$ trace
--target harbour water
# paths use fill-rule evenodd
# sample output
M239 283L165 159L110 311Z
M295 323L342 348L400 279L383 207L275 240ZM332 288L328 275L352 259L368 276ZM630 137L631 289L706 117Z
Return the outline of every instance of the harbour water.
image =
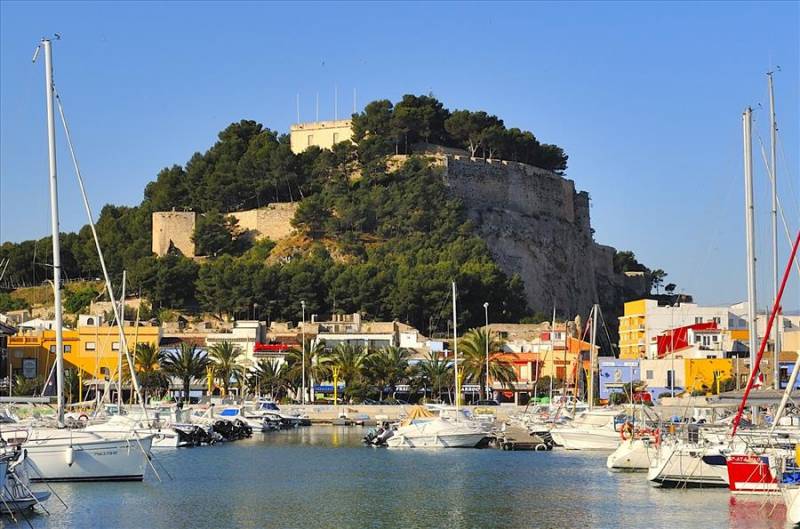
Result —
M652 488L642 474L612 473L605 468L605 455L567 452L509 452L497 450L396 450L367 448L361 444L363 428L318 426L254 435L253 439L201 448L157 451L157 468L163 481L159 482L151 472L144 483L99 483L53 484L53 488L70 507L65 510L54 497L47 505L52 515L29 515L30 523L36 528L81 528L214 529L230 527L251 528L500 528L683 528L782 529L787 526L782 503L764 503L763 499L734 498L725 490L663 490Z

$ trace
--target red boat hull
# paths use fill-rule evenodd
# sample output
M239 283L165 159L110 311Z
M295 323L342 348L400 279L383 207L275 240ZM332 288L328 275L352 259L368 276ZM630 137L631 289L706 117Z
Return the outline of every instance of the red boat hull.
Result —
M748 455L731 455L725 458L729 476L729 488L732 493L760 494L774 494L779 493L778 484L770 469L768 460L766 456Z

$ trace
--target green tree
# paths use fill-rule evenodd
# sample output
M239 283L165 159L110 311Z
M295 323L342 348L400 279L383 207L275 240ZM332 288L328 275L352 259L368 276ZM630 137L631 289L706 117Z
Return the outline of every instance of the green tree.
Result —
M222 254L240 254L248 248L249 242L238 225L238 220L232 216L224 216L217 211L211 211L199 216L192 239L196 245L196 253L200 255L215 256Z
M0 292L0 312L6 312L16 310L30 309L30 304L25 301L21 299L14 298L9 294L5 292Z
M453 367L452 363L445 358L440 356L435 352L428 352L426 358L419 363L419 373L423 386L429 389L434 400L440 399L443 391L449 392L454 385L454 380Z
M409 374L409 363L410 353L407 349L394 346L387 346L369 355L365 360L365 367L364 371L367 375L368 380L377 387L380 395L379 400L383 400L385 388L388 388L388 393L393 394L396 390L396 386L406 380Z
M98 292L95 286L88 284L82 284L75 287L69 286L65 287L64 308L67 313L74 314L80 313L90 306L91 302L98 296Z
M182 342L177 350L170 350L165 353L162 360L162 368L166 374L181 379L183 387L183 391L182 395L184 402L188 402L189 398L190 388L192 380L201 379L206 376L206 370L210 361L207 354L201 351L195 346Z
M656 294L659 294L661 285L664 283L664 280L668 274L664 270L660 269L656 269L651 272L650 277L651 289L654 288L656 289Z
M496 353L502 351L504 341L498 338L496 334L486 332L485 328L473 328L468 331L459 342L459 351L461 356L459 368L463 370L464 380L480 386L480 398L485 398L486 368L487 361L486 354L488 340L489 362L489 373L490 379L500 383L505 386L517 380L515 372L512 366L497 359Z
M225 340L215 344L209 349L209 356L214 376L221 381L224 395L229 395L230 380L233 378L238 381L243 379L245 372L243 367L240 363L243 355L241 348L229 341Z
M309 402L313 401L313 383L329 380L331 376L331 366L330 357L326 349L324 341L311 342L307 339L305 350L306 397ZM285 380L296 393L302 389L303 363L303 347L290 350L286 356Z
M260 359L249 377L250 385L255 393L263 394L268 392L271 398L278 400L285 394L287 383L287 363L278 361L277 359Z
M363 378L368 354L364 347L344 342L337 345L330 354L330 367L338 369L338 379L343 381L346 387L344 393L345 397L354 398L362 391Z
M145 404L148 402L148 395L155 393L160 394L169 389L169 378L161 367L164 360L164 352L156 346L149 343L138 343L135 348L134 363L138 381L142 392L142 398Z

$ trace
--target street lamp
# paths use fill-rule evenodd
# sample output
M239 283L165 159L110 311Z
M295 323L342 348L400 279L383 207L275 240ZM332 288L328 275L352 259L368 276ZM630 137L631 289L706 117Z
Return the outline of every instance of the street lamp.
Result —
M489 304L488 302L484 302L483 306L485 310L485 336L486 358L486 398L489 399L490 388L489 379L489 335L488 308Z
M302 395L301 400L302 404L306 404L306 361L305 357L306 353L305 348L305 301L301 299L302 315L302 327L301 331L302 351Z

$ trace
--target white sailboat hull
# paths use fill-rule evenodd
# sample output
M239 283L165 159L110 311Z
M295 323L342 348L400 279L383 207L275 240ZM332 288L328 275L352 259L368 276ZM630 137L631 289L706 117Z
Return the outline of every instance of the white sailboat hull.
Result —
M657 486L687 486L728 487L728 474L726 465L709 465L703 461L703 456L718 454L716 450L708 450L670 444L661 446L654 458L648 472L648 480Z
M781 490L787 512L787 518L792 524L796 524L800 523L800 487L796 486L791 486L787 487L783 487Z
M78 434L74 436L53 437L30 440L23 445L28 455L27 463L31 469L30 477L32 481L143 481L147 465L147 456L152 444L152 436L144 436L140 438L108 438Z
M610 469L615 470L638 471L648 471L651 463L651 456L655 452L655 448L649 440L635 439L634 440L622 441L614 452L608 456L606 466Z

